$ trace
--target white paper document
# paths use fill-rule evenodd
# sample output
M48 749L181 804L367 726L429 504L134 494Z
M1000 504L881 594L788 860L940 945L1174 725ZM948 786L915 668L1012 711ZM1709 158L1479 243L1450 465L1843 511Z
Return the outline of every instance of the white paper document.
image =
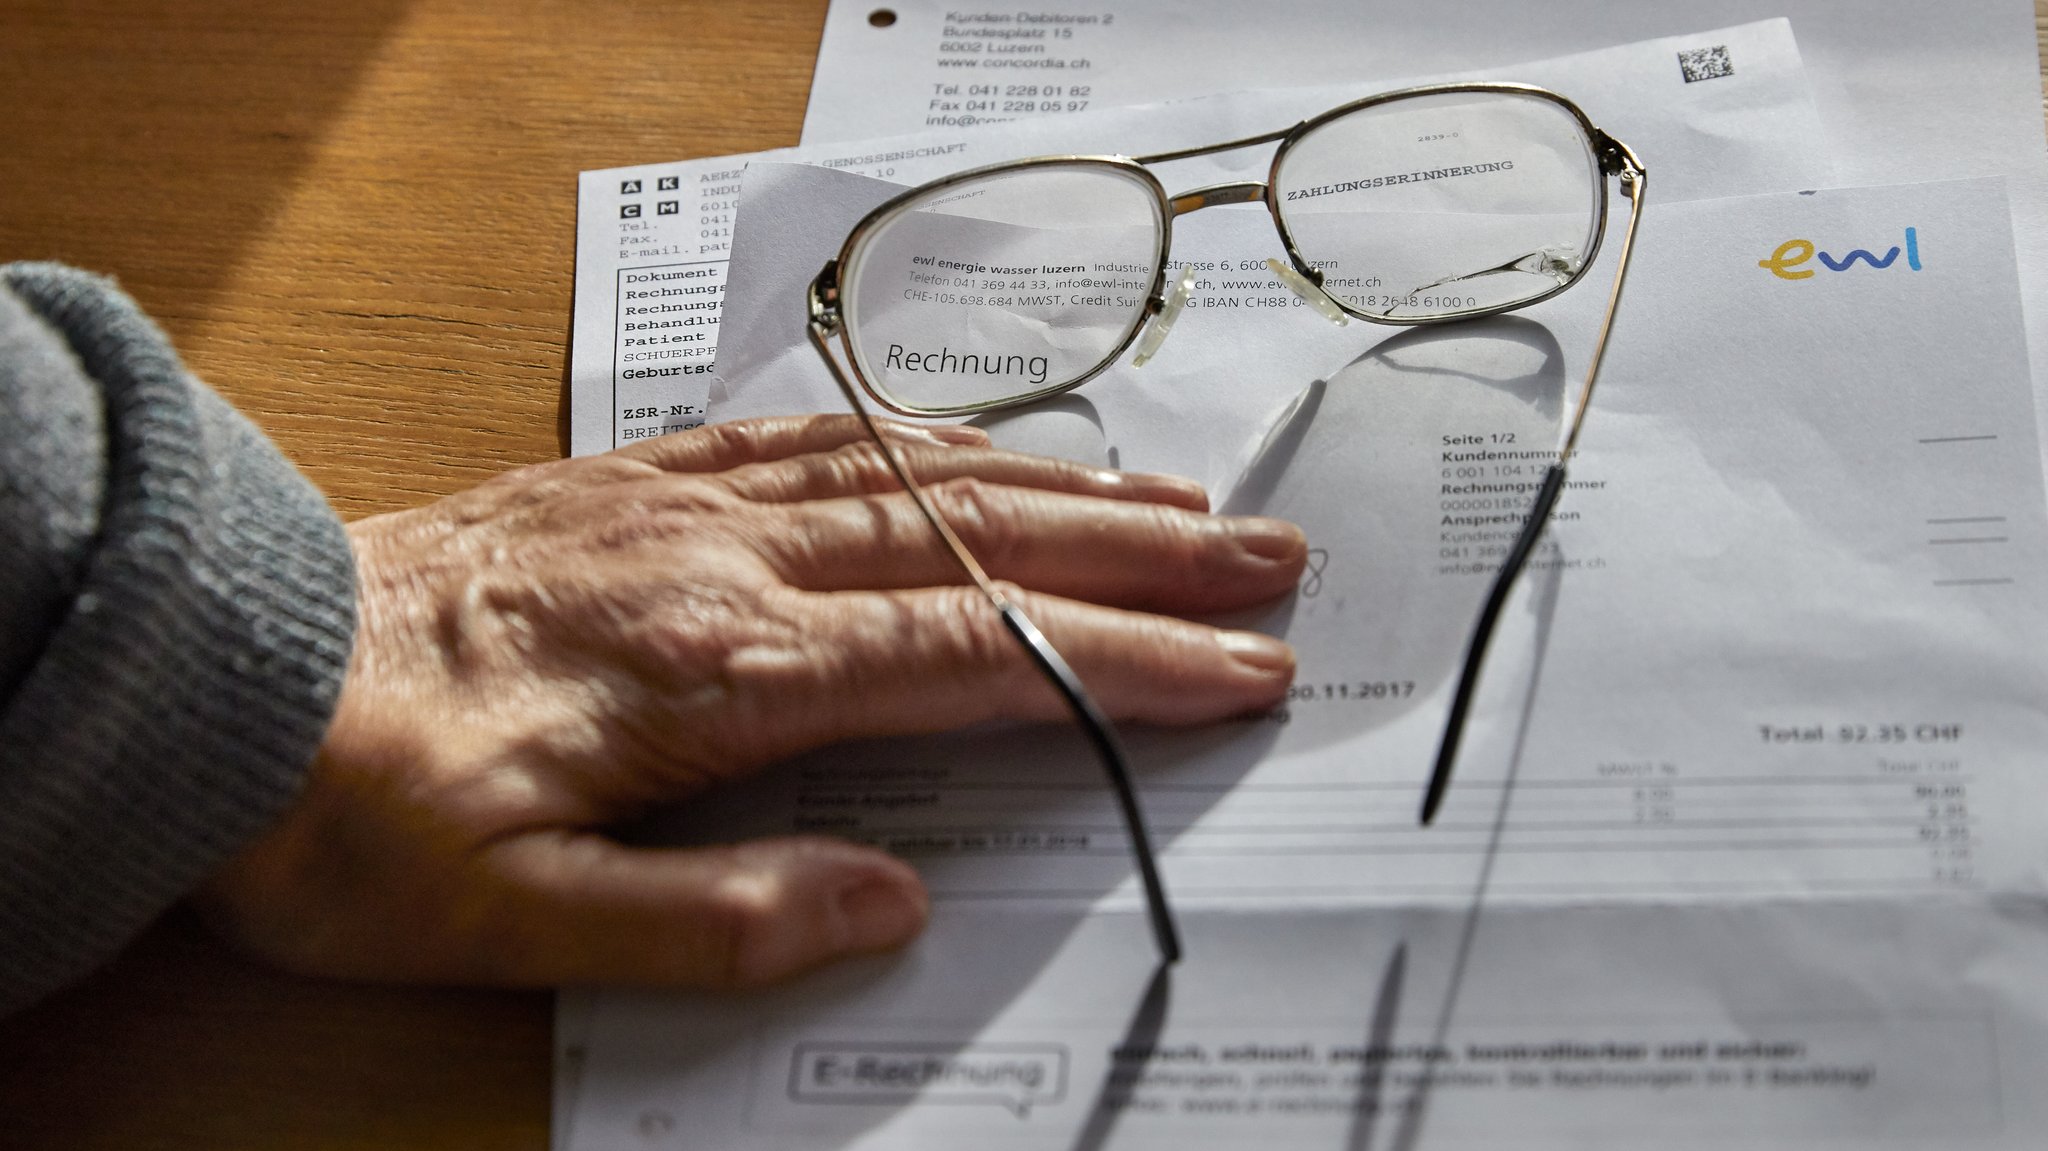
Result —
M1342 0L1293 0L1256 4L1198 0L1170 4L1097 0L1046 0L1026 6L929 0L835 0L827 16L803 137L810 145L952 122L961 118L1039 120L1069 115L1068 108L1171 99L1226 88L1356 79L1368 82L1422 72L1495 67L1533 55L1572 52L1597 44L1664 36L1715 23L1790 17L1813 80L1830 152L1844 184L1881 184L1998 175L2008 178L2024 299L2034 330L2048 330L2048 149L2044 145L2040 61L2030 0L1554 0L1449 0L1424 4ZM1708 45L1669 54L1662 63L1674 76L1717 77L1723 69ZM2048 408L2048 353L2034 357L2036 403ZM887 22L869 19L878 8L889 11Z
M705 838L815 829L892 847L917 863L937 897L930 934L907 951L746 999L606 993L596 1011L573 1148L1159 1147L1746 1147L2034 1148L2048 1120L2039 1082L2048 1071L2048 778L2035 767L2048 738L2042 597L2048 542L2006 200L1997 180L1663 204L1646 221L1618 332L1561 504L1495 640L1450 798L1434 828L1414 821L1465 630L1565 418L1583 320L1559 299L1523 315L1398 333L1276 396L1249 426L1205 425L1238 463L1225 506L1299 521L1316 551L1298 593L1253 623L1288 637L1302 657L1293 699L1274 714L1191 732L1126 732L1189 951L1179 968L1156 971L1123 837L1097 768L1063 729L1007 730L831 749L686 814L671 832Z
M1195 145L1259 133L1357 97L1360 87L1353 85L1240 93L1161 106L1106 110L989 130L950 129L887 140L584 173L580 184L576 306L572 359L571 452L590 453L703 422L719 331L739 183L751 159L786 159L895 180L917 180L1013 156L1074 151L1135 152ZM1671 198L1703 197L1826 184L1832 171L1790 26L1784 20L1768 21L1516 66L1512 77L1570 92L1625 138L1658 154ZM557 1012L556 1146L567 1146L587 1044L589 997L568 989ZM1040 413L1001 429L1005 441L1081 457L1106 450L1099 428L1082 417ZM1711 84L1686 84L1663 67L1671 52L1720 46L1742 71ZM1169 167L1168 175L1187 183L1257 178L1265 149ZM840 239L816 228L817 206L804 204L794 214L827 253ZM789 397L787 403L831 409L842 401L830 392ZM1240 419L1262 418L1265 400L1233 396ZM1269 225L1246 233L1247 249L1265 253L1273 244ZM762 317L800 317L800 298ZM1196 340L1175 361L1185 373L1200 350ZM773 328L776 339L797 340L799 327ZM1280 376L1279 395L1308 377ZM805 282L824 258L806 253ZM771 388L755 397L762 405L779 402ZM1346 359L1360 346L1351 340L1338 349Z
M798 162L907 184L998 160L1051 153L1142 153L1212 143L1276 129L1374 90L1352 84L1260 91L975 129L952 128L889 139L588 172L581 174L570 405L572 454L587 454L702 423L720 338L727 269L746 168L759 160ZM1616 47L1460 78L1509 79L1546 85L1577 99L1605 128L1659 159L1670 199L1689 199L1816 186L1832 182L1834 172L1790 27L1783 19ZM1268 147L1184 162L1164 170L1176 187L1262 177ZM1674 52L1719 49L1740 68L1709 83L1686 83L1667 66ZM803 311L747 316L799 346ZM805 273L806 281L843 240L848 218ZM816 223L814 211L772 224Z
M1821 111L1848 181L1865 183L1984 174L2040 173L2046 165L2033 5L2024 0L1643 0L1446 0L1425 4L1369 0L1288 0L1259 4L1196 0L1169 4L1107 0L1039 0L1027 6L942 0L834 0L827 16L803 134L806 145L941 127L1062 117L1083 109L1171 100L1242 88L1363 81L1500 66L1618 43L1663 38L1711 26L1790 18L1815 79ZM1715 75L1721 67L1705 44L1689 64L1674 53L1662 61L1671 74ZM885 27L869 22L877 8L895 16Z
M983 419L1000 443L1132 468L1188 475L1214 488L1230 483L1241 463L1235 429L1249 430L1280 400L1328 373L1395 330L1362 323L1332 326L1274 278L1265 261L1283 252L1269 213L1258 206L1214 208L1176 221L1170 264L1196 272L1191 303L1159 356L1142 368L1128 356L1087 389L1035 410ZM897 184L852 173L762 160L743 179L745 208L740 219L713 396L717 419L835 409L844 402L802 332L810 283L860 216L901 190ZM1831 182L1827 163L1794 99L1683 83L1666 75L1669 41L1515 69L1512 74L1559 87L1578 76L1600 92L1606 127L1651 166L1651 203L1812 187ZM1273 148L1266 146L1157 166L1170 193L1225 181L1264 178ZM1604 296L1581 288L1548 310L1573 322L1562 369L1582 369ZM1784 24L1777 22L1683 40L1735 44L1735 55L1786 63L1790 46ZM1331 290L1356 294L1412 288L1332 275ZM947 287L982 291L995 281L966 275ZM1317 93L1300 111L1332 105L1326 93ZM1626 211L1616 210L1610 231L1618 231Z
M1138 916L972 915L936 923L912 959L847 966L773 997L738 1002L619 993L606 996L574 1150L853 1148L1171 1149L1594 1148L1884 1148L1899 1151L2038 1147L2045 1111L2037 1085L2048 1069L2039 974L2048 955L2039 921L1978 906L1795 905L1517 908L1474 902L1464 907L1186 916L1189 959L1161 974Z

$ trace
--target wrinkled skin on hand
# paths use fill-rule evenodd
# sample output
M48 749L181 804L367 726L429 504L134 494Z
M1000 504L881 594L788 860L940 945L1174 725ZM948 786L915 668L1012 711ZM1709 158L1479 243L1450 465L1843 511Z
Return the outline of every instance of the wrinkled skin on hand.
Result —
M617 982L732 988L770 983L839 956L900 947L924 925L928 902L914 870L884 852L825 837L797 836L696 849L625 847L601 830L814 747L849 738L936 731L996 718L1064 719L1063 707L900 490L851 416L747 421L678 434L601 456L527 467L430 506L352 524L359 576L359 633L337 712L304 794L282 822L214 877L199 902L224 933L291 969L352 978L528 985ZM1187 480L1109 472L992 449L976 429L890 427L889 432L967 545L1045 631L1115 717L1193 724L1270 706L1283 697L1294 663L1283 643L1180 619L1249 606L1286 593L1299 577L1306 546L1297 528L1273 520L1208 516L1205 495Z

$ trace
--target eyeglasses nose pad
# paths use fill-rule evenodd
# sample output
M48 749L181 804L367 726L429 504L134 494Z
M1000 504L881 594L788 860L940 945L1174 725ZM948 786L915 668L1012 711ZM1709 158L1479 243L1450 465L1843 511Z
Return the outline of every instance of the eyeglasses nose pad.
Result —
M1140 337L1133 362L1134 367L1142 367L1153 357L1164 343L1191 294L1195 279L1192 266L1184 266L1183 274L1169 291L1163 306Z
M1347 326L1349 317L1327 292L1313 281L1274 258L1269 258L1265 264L1275 276L1313 309L1339 326Z

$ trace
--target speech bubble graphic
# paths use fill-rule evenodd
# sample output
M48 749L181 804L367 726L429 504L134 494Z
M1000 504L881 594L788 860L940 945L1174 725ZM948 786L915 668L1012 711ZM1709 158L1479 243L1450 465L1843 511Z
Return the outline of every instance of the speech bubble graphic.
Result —
M920 1103L996 1104L1024 1120L1033 1106L1064 1099L1069 1062L1069 1050L1061 1044L805 1043L795 1045L790 1069L789 1094L793 1101L809 1104Z

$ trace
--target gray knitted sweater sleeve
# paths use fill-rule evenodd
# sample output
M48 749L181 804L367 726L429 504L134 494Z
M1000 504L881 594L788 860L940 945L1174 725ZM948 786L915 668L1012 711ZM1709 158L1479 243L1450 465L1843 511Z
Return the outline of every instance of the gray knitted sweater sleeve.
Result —
M333 711L353 633L353 565L343 528L321 496L250 423L186 372L160 332L109 282L59 265L0 265L0 1015L21 1007L103 962L281 813L293 798Z

